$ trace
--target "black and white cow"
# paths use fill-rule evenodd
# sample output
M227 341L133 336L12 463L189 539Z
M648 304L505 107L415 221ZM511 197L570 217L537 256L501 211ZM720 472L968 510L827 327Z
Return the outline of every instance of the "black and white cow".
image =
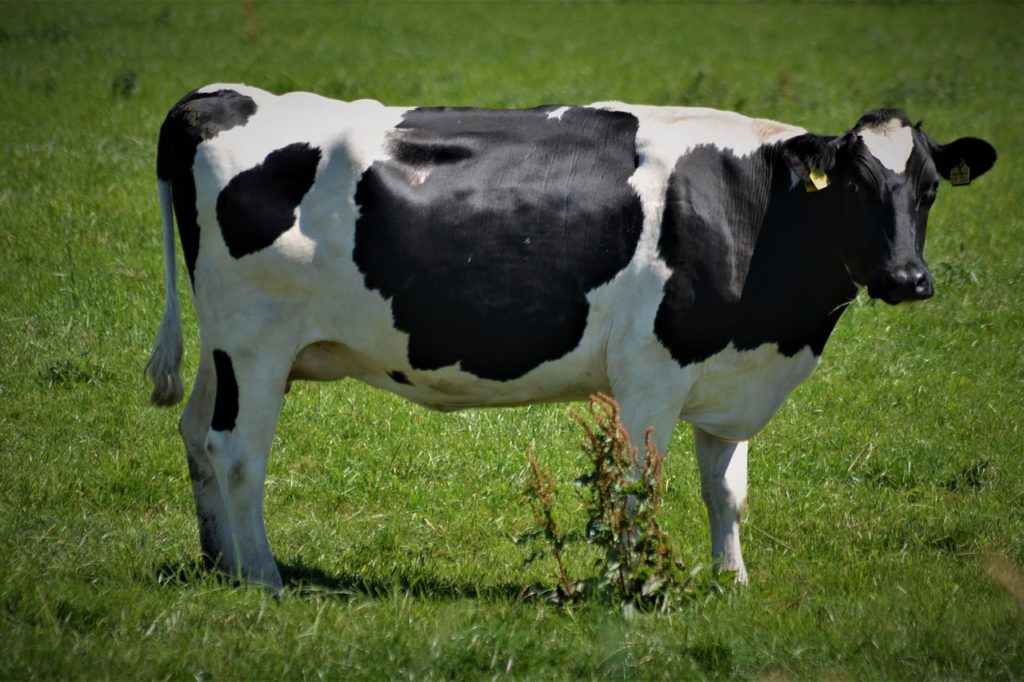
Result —
M172 108L160 131L157 166L166 262L167 307L148 369L158 406L180 402L182 341L175 277L174 217L178 228L200 329L200 360L195 387L181 420L203 552L227 570L274 588L282 583L263 528L263 486L272 437L289 381L355 378L439 410L579 399L601 390L613 394L635 442L652 427L654 444L664 452L677 419L692 423L716 564L746 582L738 526L746 497L747 441L762 428L791 391L811 374L838 319L861 285L889 304L929 298L934 288L922 255L927 217L941 177L963 185L990 169L997 156L990 144L970 137L940 146L895 109L869 112L848 132L836 137L811 134L798 127L709 109L636 106L616 102L516 110L387 107L375 101L341 102L306 93L274 94L243 85L212 85L189 94Z

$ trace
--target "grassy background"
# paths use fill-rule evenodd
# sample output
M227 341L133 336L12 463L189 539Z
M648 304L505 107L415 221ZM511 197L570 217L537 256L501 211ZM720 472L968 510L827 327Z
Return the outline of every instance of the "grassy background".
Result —
M352 3L258 2L248 18L240 1L216 3L130 2L0 3L0 527L0 678L177 679L448 677L1018 678L1024 674L1024 620L1010 598L984 574L991 555L1024 564L1024 466L1021 461L1024 378L1021 117L1024 106L1024 7L1018 4L730 5ZM750 510L743 527L752 587L704 599L674 614L627 620L596 605L567 613L517 598L525 586L554 582L550 565L522 566L526 553L509 539L531 525L522 496L527 448L551 468L572 511L570 482L584 467L566 405L437 415L356 384L299 385L289 394L271 460L266 513L270 538L287 580L315 583L278 601L195 570L198 548L184 457L175 426L180 411L149 409L142 373L163 300L157 203L153 183L156 132L167 109L189 89L214 81L243 81L275 90L306 89L345 99L371 97L391 103L514 106L609 99L728 108L838 134L870 107L901 106L941 142L969 134L990 139L1002 156L992 174L968 189L943 188L933 214L927 252L939 290L935 300L908 309L858 302L843 317L816 376L799 390L752 445ZM688 427L678 428L668 468L667 525L690 564L706 562L708 543ZM195 371L196 330L186 310L187 377Z

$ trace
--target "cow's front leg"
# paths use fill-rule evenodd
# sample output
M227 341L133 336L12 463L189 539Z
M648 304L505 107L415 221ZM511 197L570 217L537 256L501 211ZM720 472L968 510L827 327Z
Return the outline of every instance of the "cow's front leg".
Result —
M677 421L680 407L678 400L652 400L651 393L643 394L632 394L621 390L616 396L620 411L620 422L629 435L631 445L636 450L637 462L629 474L635 480L640 478L647 463L648 454L647 447L648 443L660 454L665 455L675 425ZM633 533L624 533L620 539L624 546L628 548L635 545L640 535L641 529L635 527ZM632 495L626 501L626 511L631 522L635 520L639 501Z
M695 448L700 471L702 495L708 512L712 544L712 558L717 571L734 571L736 583L745 585L748 580L741 552L739 522L746 505L747 489L747 442L720 439L694 426Z
M652 409L651 405L639 400L619 400L621 423L629 435L631 445L636 448L639 468L646 464L648 431L650 431L650 443L660 454L665 455L678 417L679 409L678 403L672 403L658 410ZM633 473L639 475L639 469Z
M230 530L230 548L224 552L233 559L228 565L243 578L275 590L281 587L282 582L266 536L263 512L264 484L271 445L283 398L288 367L278 367L265 356L262 361L247 354L234 354L218 349L213 351L217 380L216 396L209 432L206 439L206 450L221 491Z

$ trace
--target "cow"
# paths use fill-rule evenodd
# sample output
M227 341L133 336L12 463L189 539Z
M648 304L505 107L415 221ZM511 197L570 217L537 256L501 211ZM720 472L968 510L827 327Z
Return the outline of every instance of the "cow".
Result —
M705 108L642 106L613 102L516 110L386 106L374 100L338 101L307 93L274 94L246 85L214 84L192 92L173 106L160 128L156 166L163 232L166 297L164 315L147 369L156 406L181 401L182 334L176 284L175 217L198 323L200 354L195 384L180 421L204 558L226 571L275 591L283 584L264 530L263 497L268 455L284 396L292 381L354 378L437 410L578 400L601 390L617 398L623 424L641 451L646 432L663 453L679 418L692 424L715 567L747 583L738 526L746 503L748 442L815 368L839 316L864 286L869 296L893 304L929 299L934 284L922 255L928 214L941 179L965 185L993 167L997 152L984 140L968 137L939 145L896 109L871 110L840 136L814 134L796 126Z

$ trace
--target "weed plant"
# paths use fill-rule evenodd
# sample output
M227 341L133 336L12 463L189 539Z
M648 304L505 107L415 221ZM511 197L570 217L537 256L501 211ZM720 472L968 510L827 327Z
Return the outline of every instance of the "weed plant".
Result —
M551 476L538 462L532 452L527 453L529 465L525 495L533 513L535 527L516 539L521 544L535 544L527 563L549 554L557 568L557 588L547 593L548 601L565 605L588 599L597 599L621 608L624 613L655 611L665 612L700 593L722 587L715 579L698 581L699 569L688 574L684 563L676 554L670 537L661 527L665 455L652 444L650 429L645 435L643 452L634 445L620 418L620 408L612 397L599 392L591 397L587 414L573 413L584 433L581 447L591 466L588 472L574 481L582 492L581 496L587 519L584 531L563 530L555 520L554 483ZM570 578L565 555L569 545L581 541L599 547L601 555L596 563L597 575L575 580ZM547 550L535 546L543 539Z

